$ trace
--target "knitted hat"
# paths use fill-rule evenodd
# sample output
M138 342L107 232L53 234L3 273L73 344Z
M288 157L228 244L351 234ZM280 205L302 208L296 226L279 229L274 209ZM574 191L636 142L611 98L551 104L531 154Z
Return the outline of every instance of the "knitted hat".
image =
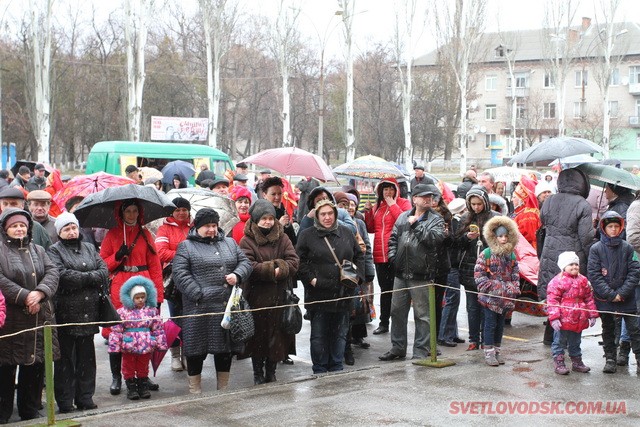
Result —
M448 208L450 212L454 215L456 215L462 213L466 207L466 203L465 199L461 198L455 198L448 204Z
M350 193L346 193L347 198L351 201L358 205L358 197L354 194Z
M252 198L252 196L251 191L245 187L239 186L234 186L231 192L230 197L233 201L236 201L241 198L247 198L250 202Z
M272 203L264 199L259 199L250 207L249 212L251 219L254 223L258 223L261 218L266 215L270 215L276 218L276 213L275 208Z
M346 193L341 191L337 191L333 193L333 194L336 204L339 204L344 201L348 203L349 201L349 199Z
M130 296L132 300L134 299L135 295L140 294L145 294L146 296L146 291L145 287L140 285L137 285L132 287L130 292Z
M24 224L27 227L29 227L29 222L28 218L24 215L20 213L12 215L6 219L4 225L4 229L6 230L12 225L19 222Z
M177 208L184 208L190 211L191 207L190 202L186 199L181 197L177 197L172 200L172 202L176 207Z
M73 213L65 212L57 217L54 225L56 230L57 235L60 235L61 230L66 226L72 223L79 227L79 223L76 217Z
M535 189L535 196L537 197L542 193L548 191L549 191L553 194L555 194L555 188L549 183L545 181L539 181L536 186Z
M560 269L563 271L568 265L573 264L578 264L579 266L579 258L577 254L575 252L571 251L568 251L564 252L559 255L557 263Z
M508 231L507 228L502 225L501 225L494 229L493 231L496 237L504 236L508 235Z
M207 224L212 223L218 224L220 219L219 215L214 209L210 208L204 208L199 210L196 214L194 221L194 225L196 229L201 227Z

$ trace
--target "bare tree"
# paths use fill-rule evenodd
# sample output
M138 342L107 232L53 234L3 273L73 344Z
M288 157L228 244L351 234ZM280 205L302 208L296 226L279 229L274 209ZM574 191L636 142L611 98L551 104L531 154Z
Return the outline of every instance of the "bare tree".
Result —
M353 25L353 19L355 11L355 0L338 0L340 8L342 9L342 20L344 27L344 32L346 53L346 83L347 87L346 92L345 112L346 126L345 136L346 142L346 162L352 161L355 157L355 133L353 104L353 55L352 51Z
M51 102L50 71L52 37L51 32L52 6L53 0L47 0L45 8L41 9L41 3L34 0L31 0L29 14L29 35L26 40L26 47L28 51L27 74L29 78L26 86L29 103L29 116L37 144L37 161L50 162L50 114Z
M200 8L203 15L207 61L207 90L209 123L208 140L210 146L217 147L217 140L220 100L222 90L220 80L221 59L230 49L232 33L237 19L238 11L237 3L226 0L199 0Z
M577 10L577 2L570 0L547 0L545 7L544 29L541 33L542 37L541 43L551 83L555 86L557 123L558 135L562 136L565 132L565 125L566 81L575 60L576 49L579 47L577 31L570 28Z
M127 105L127 124L128 136L131 141L139 141L141 132L142 101L145 78L145 49L147 38L147 21L153 2L152 0L125 0L125 45L127 57L127 86L128 90Z
M446 4L436 9L436 16L435 23L437 39L443 59L448 63L460 90L460 109L458 135L460 159L459 168L461 176L467 169L467 146L468 140L467 117L467 106L469 87L470 66L474 56L478 53L480 41L483 33L487 0L455 0L455 8L453 12Z
M421 13L417 10L418 0L405 0L396 2L393 41L395 58L402 88L402 104L404 139L404 146L403 155L406 170L412 170L413 166L412 162L414 150L412 142L411 127L412 79L413 58L416 46L415 44L420 35L415 33L426 26L426 10Z

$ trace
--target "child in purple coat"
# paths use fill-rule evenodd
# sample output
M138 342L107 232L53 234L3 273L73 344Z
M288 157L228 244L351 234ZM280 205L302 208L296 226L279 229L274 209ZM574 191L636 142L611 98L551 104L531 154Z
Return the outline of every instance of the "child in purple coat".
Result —
M168 349L162 321L158 316L157 303L157 294L153 282L144 276L134 276L125 282L120 291L120 299L123 305L118 311L123 323L114 326L109 336L109 353L122 353L122 372L128 390L127 398L131 400L145 399L150 397L148 381L149 364L153 350L165 351Z

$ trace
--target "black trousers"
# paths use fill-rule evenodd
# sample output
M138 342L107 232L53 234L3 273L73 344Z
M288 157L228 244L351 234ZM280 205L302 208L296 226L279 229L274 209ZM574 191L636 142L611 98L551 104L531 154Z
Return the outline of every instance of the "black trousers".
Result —
M32 419L39 416L38 410L41 404L41 394L44 377L44 363L37 363L32 365L19 365L17 395L17 401L18 413L22 420ZM0 367L0 420L8 420L11 416L13 412L16 372L18 366L14 365L4 365Z
M200 375L202 372L203 367L203 363L207 356L207 354L203 355L193 356L187 356L187 368L189 376ZM232 361L232 353L219 353L214 355L214 361L216 372L230 372L231 365Z
M94 341L94 335L77 336L66 334L60 329L58 335L61 356L60 360L55 362L54 369L54 381L55 397L59 407L64 408L70 408L75 400L76 405L89 406L93 401L93 396L95 392L96 378L96 359Z
M602 337L605 356L607 356L615 358L616 350L616 335L615 331L616 327L616 315L605 313L601 313L600 316L602 324ZM631 347L636 358L640 357L640 330L637 318L630 315L620 314L618 315L624 319L626 324L628 333L631 339Z
M393 264L389 263L376 263L375 266L377 279L382 292L393 290L395 272ZM383 326L389 327L391 307L392 293L390 292L380 295L380 325Z

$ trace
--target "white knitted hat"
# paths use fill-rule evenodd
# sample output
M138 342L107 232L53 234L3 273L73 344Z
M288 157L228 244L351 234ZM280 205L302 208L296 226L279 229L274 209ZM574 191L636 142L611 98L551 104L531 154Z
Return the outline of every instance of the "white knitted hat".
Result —
M134 299L135 295L140 294L145 294L146 296L146 291L145 287L140 285L135 285L137 286L133 286L130 292L130 296L132 300Z
M568 265L573 264L578 264L579 266L579 258L577 254L575 252L571 251L566 251L568 252L564 252L559 255L557 263L561 270L564 271L564 270Z

